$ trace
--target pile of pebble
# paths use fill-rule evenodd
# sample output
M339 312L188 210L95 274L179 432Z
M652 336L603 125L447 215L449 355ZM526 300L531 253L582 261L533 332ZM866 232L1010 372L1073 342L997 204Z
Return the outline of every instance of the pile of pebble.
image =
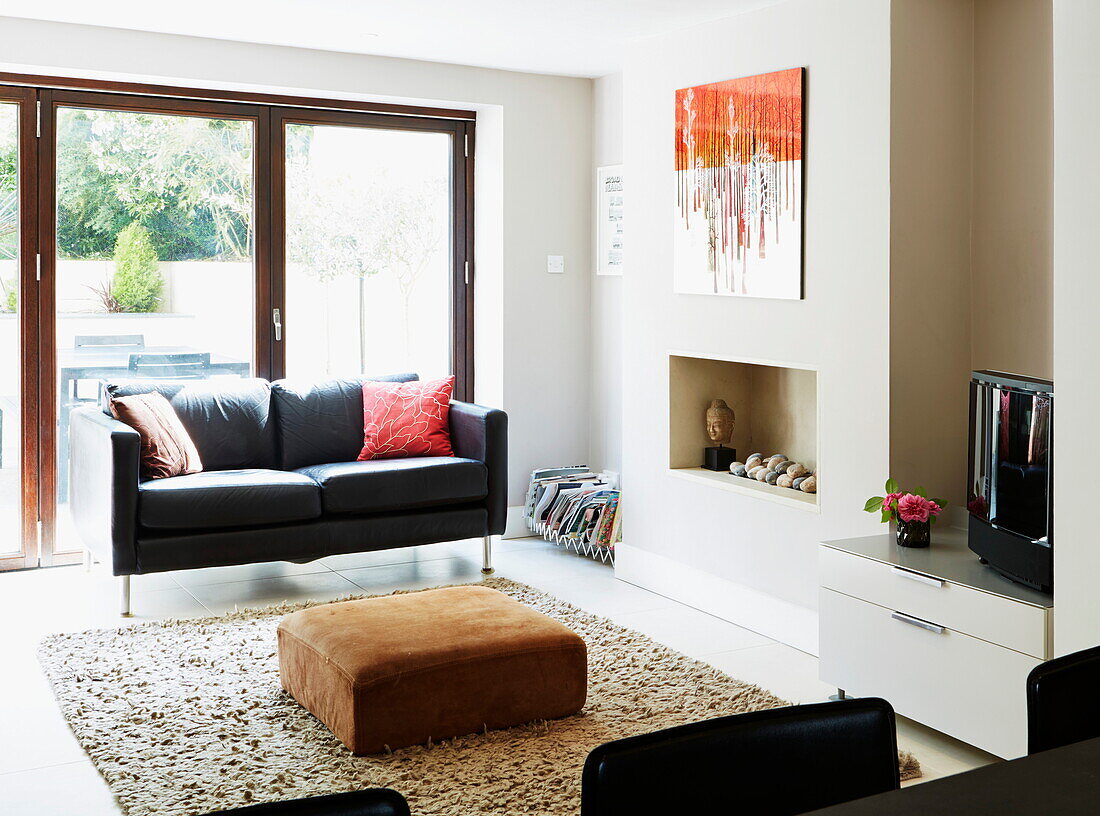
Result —
M761 453L754 453L744 462L733 462L730 467L731 475L752 479L780 487L799 490L805 493L817 493L817 470L811 471L806 465L789 460L784 454L775 454L766 458Z

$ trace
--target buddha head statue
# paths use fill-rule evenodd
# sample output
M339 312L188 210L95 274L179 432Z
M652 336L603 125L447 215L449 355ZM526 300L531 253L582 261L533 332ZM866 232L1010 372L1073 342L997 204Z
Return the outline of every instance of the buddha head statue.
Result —
M720 446L726 443L730 442L734 428L735 418L734 412L723 399L715 399L710 402L706 410L705 418L706 422L706 433L711 442Z

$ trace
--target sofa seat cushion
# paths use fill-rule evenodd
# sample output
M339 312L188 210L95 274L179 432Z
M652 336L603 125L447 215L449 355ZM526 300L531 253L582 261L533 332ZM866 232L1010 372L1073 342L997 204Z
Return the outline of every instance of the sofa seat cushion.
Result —
M143 527L157 529L195 529L255 526L313 519L321 515L320 488L315 481L302 474L266 469L244 469L238 470L210 471L144 482L139 485L138 518Z
M485 498L487 494L487 470L484 464L476 460L454 457L419 457L404 459L385 459L314 465L298 469L295 473L315 480L320 486L323 506L326 513L374 513L468 502Z

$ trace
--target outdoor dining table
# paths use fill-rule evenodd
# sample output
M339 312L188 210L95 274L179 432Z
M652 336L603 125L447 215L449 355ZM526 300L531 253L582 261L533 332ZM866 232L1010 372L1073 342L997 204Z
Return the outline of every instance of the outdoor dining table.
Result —
M76 398L75 383L82 380L110 380L124 378L128 375L130 355L135 353L146 354L173 354L202 352L206 350L189 346L177 345L173 346L90 346L58 350L58 367L60 404L58 450L58 480L59 502L67 499L68 473L68 420L71 409L82 402ZM251 369L250 362L212 351L208 373L212 376L249 376Z
M130 355L134 353L147 354L173 354L201 352L205 350L189 346L144 346L139 348L122 346L86 346L81 348L63 349L58 351L59 391L64 401L74 381L91 379L106 380L118 378L128 373ZM249 362L218 353L211 353L210 367L215 375L219 374L247 376L251 367Z

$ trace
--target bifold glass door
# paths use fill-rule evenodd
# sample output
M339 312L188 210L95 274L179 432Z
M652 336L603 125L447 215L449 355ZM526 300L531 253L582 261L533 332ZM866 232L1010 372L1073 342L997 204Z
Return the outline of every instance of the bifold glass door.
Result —
M72 412L98 405L106 381L137 378L167 381L289 376L311 378L412 371L425 378L455 374L457 399L472 398L472 121L447 116L368 113L194 97L0 85L0 524L0 570L76 563L82 546L69 517Z
M454 280L452 222L454 191L454 133L364 126L346 120L330 124L284 121L282 131L285 148L285 293L287 330L285 352L286 376L310 378L411 371L426 379L452 373Z
M49 274L54 294L56 385L56 554L76 546L77 538L66 529L69 486L69 422L73 409L98 402L100 382L126 378L180 380L246 377L255 373L255 256L256 120L193 114L155 107L138 110L105 107L114 101L84 95L54 98L55 190L54 260Z

